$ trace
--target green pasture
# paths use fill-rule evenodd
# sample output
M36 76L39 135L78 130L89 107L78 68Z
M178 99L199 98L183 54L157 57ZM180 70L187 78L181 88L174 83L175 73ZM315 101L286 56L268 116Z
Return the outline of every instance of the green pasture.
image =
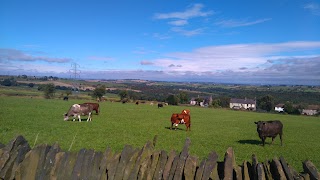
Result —
M245 160L251 162L251 154L257 154L259 162L282 156L298 171L302 171L302 161L309 159L320 169L320 137L319 133L320 125L320 117L297 116L262 113L234 111L230 110L193 107L187 107L191 111L191 132L185 132L185 125L179 125L177 131L169 130L171 114L180 112L186 107L180 106L168 106L158 109L156 105L127 103L127 104L107 102L100 102L101 112L98 116L94 114L92 122L86 122L84 117L82 122L63 121L63 115L73 103L82 103L86 100L73 100L65 101L57 99L51 99L0 96L0 142L6 144L18 135L23 135L32 147L39 144L49 144L58 143L63 150L79 151L81 148L92 149L103 151L108 147L117 152L121 151L126 144L132 145L133 147L140 148L148 141L152 141L155 135L158 135L156 149L169 151L174 150L181 151L187 137L191 138L190 154L198 156L200 160L206 158L211 151L216 151L219 156L219 160L223 160L225 152L229 146L235 150L236 160L239 165ZM275 143L271 145L271 139L267 139L266 147L261 147L261 142L257 134L254 121L278 119L284 123L284 146L280 146L279 136L275 139Z

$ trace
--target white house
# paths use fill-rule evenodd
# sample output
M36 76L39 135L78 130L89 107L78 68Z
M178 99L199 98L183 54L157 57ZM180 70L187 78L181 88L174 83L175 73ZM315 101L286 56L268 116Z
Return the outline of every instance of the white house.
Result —
M251 110L255 111L256 109L256 100L250 99L244 98L246 99L241 99L231 98L230 101L230 108L233 109L242 109Z
M276 105L274 110L280 113L280 112L284 112L284 104L278 104Z
M198 105L202 107L206 107L210 105L211 105L213 100L212 101L212 96L206 97L199 97L198 95L198 98L192 98L190 101L190 105ZM203 100L201 101L198 100Z
M319 113L320 106L316 105L309 105L308 107L302 110L301 114L306 115L312 115L310 116L315 115Z

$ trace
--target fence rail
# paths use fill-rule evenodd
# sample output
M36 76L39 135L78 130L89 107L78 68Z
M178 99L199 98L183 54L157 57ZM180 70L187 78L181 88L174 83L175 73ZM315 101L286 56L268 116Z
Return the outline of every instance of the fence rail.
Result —
M103 152L99 152L89 149L82 149L78 152L62 151L58 144L49 145L45 144L39 145L31 149L28 143L23 136L18 136L6 145L0 144L0 179L10 180L11 179L53 179L79 179L98 180L103 179L114 180L141 179L178 180L182 179L191 180L212 179L243 180L256 179L260 180L277 179L287 179L291 180L300 179L319 179L319 172L312 162L307 160L302 163L304 172L299 173L289 166L283 157L277 158L262 162L259 162L257 157L253 154L251 163L246 161L239 165L236 164L234 151L230 146L225 153L223 162L218 162L218 156L216 152L212 151L207 158L201 161L195 156L189 155L190 138L186 139L184 146L181 152L171 151L170 152L155 150L156 136L153 142L147 142L141 149L126 145L121 152L113 152L109 147Z

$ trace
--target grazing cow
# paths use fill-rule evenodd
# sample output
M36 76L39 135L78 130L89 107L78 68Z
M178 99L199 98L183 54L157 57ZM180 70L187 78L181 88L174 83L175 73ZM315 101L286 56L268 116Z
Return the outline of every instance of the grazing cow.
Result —
M183 109L181 113L182 114L190 115L190 110L188 109Z
M159 103L158 104L158 108L163 107L163 104Z
M135 101L137 102L134 104L139 105L139 101Z
M68 96L65 96L63 99L63 100L68 101Z
M94 111L95 109L96 114L99 114L100 110L99 107L99 103L95 103L87 102L82 104L90 104L92 107Z
M177 127L180 124L185 124L186 126L186 131L191 131L190 126L191 128L191 120L190 115L184 114L178 114L174 113L173 115L172 113L171 120L171 126L170 128L171 130L174 125L175 127L175 131Z
M81 118L80 115L84 115L88 116L87 121L92 121L91 115L93 110L92 105L88 104L73 104L70 108L66 114L64 114L64 119L66 122L69 118L69 117L73 116L73 121L75 121L75 117L77 116L79 120L79 122L81 122Z
M276 120L272 121L259 121L254 123L257 124L257 131L261 140L262 140L263 146L265 145L265 141L266 137L271 137L272 139L272 145L276 136L279 134L281 142L281 147L282 145L282 139L283 129L283 125L279 120Z

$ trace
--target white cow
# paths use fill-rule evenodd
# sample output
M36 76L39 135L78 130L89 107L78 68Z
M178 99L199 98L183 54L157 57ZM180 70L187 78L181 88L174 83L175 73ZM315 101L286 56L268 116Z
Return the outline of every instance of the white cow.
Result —
M81 118L80 115L83 115L88 116L87 121L92 121L91 115L92 113L93 108L92 105L88 104L73 104L70 108L66 114L64 114L64 119L66 122L69 118L69 117L73 116L73 121L75 121L75 118L78 117L80 123L81 122Z

